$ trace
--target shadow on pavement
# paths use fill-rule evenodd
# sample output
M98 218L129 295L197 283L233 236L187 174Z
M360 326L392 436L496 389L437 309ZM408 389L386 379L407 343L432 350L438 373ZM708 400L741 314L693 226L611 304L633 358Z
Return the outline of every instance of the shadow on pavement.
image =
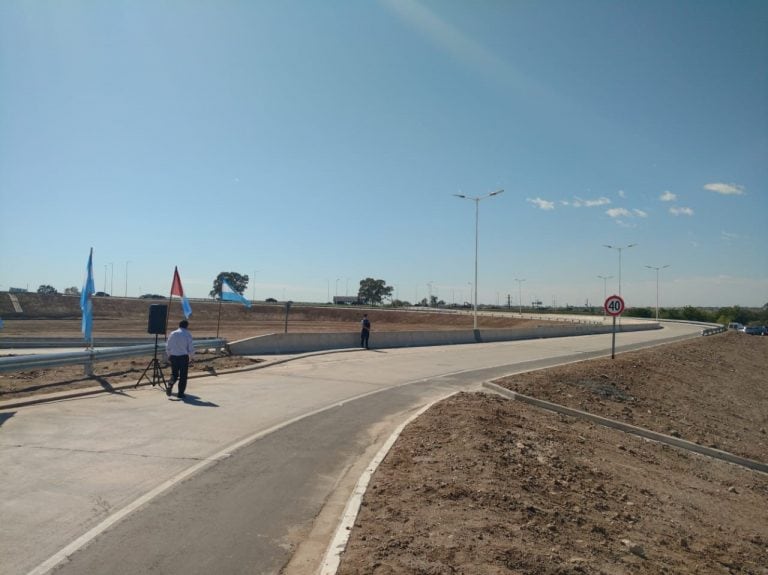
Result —
M118 389L113 387L106 378L102 377L95 377L95 379L103 389L105 391L109 393L120 395L129 396L123 389Z
M176 400L190 405L202 407L219 407L219 405L212 402L202 400L197 396L186 393L182 399L176 398Z

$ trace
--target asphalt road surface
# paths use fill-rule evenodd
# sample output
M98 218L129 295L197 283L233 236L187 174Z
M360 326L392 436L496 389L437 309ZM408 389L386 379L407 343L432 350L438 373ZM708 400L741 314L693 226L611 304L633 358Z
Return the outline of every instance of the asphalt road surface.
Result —
M0 574L136 574L238 574L313 573L320 561L348 497L362 470L396 427L419 408L459 390L476 389L482 381L508 374L610 353L610 334L489 344L343 352L307 357L266 369L190 380L186 402L168 398L157 388L147 387L116 393L0 410ZM700 333L700 326L665 323L665 329L617 334L618 351Z

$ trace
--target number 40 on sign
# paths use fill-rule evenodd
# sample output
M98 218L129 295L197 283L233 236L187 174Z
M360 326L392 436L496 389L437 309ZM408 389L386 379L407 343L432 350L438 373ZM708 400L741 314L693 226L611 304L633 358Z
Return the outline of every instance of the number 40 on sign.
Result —
M618 294L607 297L604 303L604 308L607 314L611 315L613 318L612 343L611 348L611 359L615 359L615 348L616 326L616 317L622 314L625 308L624 300Z
M618 295L613 295L606 298L604 304L604 308L607 314L613 316L617 316L622 314L625 308L625 304L623 299Z

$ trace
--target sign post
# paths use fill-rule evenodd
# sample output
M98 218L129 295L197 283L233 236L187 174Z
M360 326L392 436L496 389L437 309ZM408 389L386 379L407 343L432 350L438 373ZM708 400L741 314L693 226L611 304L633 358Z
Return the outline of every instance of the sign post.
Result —
M612 340L611 359L615 358L616 317L622 314L625 308L625 303L621 296L617 295L613 295L608 297L607 297L604 303L604 309L607 314L611 315L613 319Z

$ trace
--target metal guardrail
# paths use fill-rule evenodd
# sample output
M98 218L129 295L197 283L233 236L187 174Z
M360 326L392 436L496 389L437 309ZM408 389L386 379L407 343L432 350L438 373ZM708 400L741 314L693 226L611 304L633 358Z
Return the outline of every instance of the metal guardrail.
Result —
M715 327L703 329L701 333L702 336L707 336L725 332L727 331L727 328L723 326L718 326L720 327Z
M0 350L60 348L84 349L86 345L82 337L37 337L0 338ZM101 349L119 347L145 345L154 345L154 338L150 337L101 337L94 341L94 347ZM212 339L212 336L196 336L200 339Z
M113 359L154 354L155 344L149 344L112 348L96 349L80 352L72 352L53 354L44 354L4 357L0 357L0 372L20 371L77 364L84 364L86 373L90 375L94 363ZM226 346L226 340L222 339L194 340L194 346L196 350L207 349L220 349ZM158 352L165 352L165 342L156 344Z

